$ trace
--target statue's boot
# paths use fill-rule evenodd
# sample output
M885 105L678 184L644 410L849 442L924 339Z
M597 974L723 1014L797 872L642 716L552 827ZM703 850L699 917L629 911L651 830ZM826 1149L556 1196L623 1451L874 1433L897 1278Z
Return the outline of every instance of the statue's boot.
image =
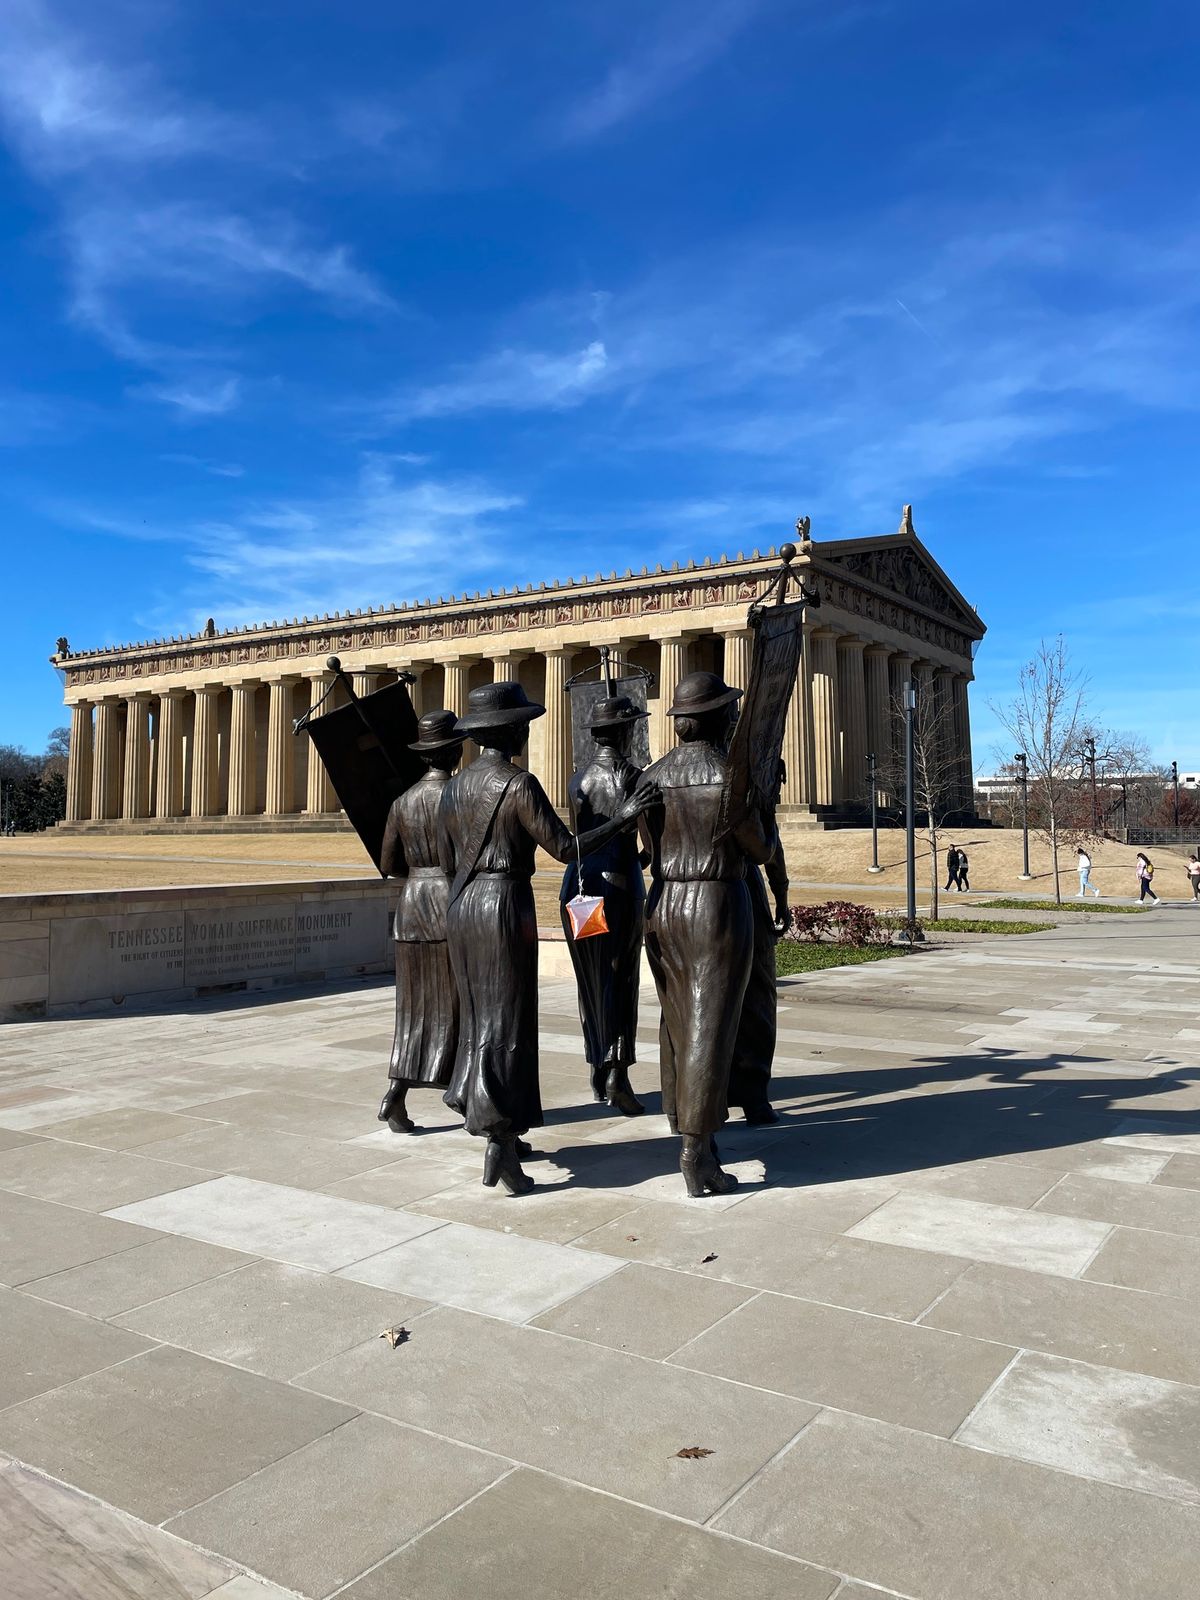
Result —
M607 1075L605 1097L609 1105L626 1116L638 1116L645 1113L645 1107L636 1097L629 1082L628 1067L619 1066L611 1069Z
M414 1131L416 1124L407 1116L406 1105L407 1084L391 1082L381 1102L378 1114L378 1120L386 1122L393 1132L409 1132Z
M689 1197L700 1197L707 1193L717 1194L730 1192L738 1187L738 1179L720 1167L712 1151L710 1140L703 1136L684 1135L680 1166Z
M591 1086L595 1103L605 1103L607 1098L606 1087L608 1076L608 1067L603 1063L590 1065Z
M781 1120L779 1114L772 1106L765 1096L742 1107L746 1123L752 1125L767 1125L776 1123Z
M515 1148L518 1159L522 1160L529 1159L534 1155L534 1150L530 1143L518 1137L515 1141Z
M515 1136L490 1137L487 1145L482 1183L486 1187L493 1188L500 1182L511 1195L519 1195L531 1191L535 1186L534 1180L523 1172L517 1152Z

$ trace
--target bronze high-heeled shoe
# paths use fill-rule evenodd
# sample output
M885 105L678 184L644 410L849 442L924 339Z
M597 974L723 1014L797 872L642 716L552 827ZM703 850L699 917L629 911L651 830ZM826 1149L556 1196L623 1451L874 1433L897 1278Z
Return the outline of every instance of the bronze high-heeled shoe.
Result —
M701 1197L707 1193L717 1194L731 1192L739 1186L737 1176L724 1171L719 1165L709 1145L709 1141L701 1137L685 1136L684 1145L680 1161L680 1167L689 1197Z
M407 1115L405 1104L407 1085L392 1083L382 1099L378 1113L378 1120L386 1122L393 1132L413 1132L416 1125Z
M490 1138L486 1150L482 1182L485 1187L494 1188L499 1181L511 1195L521 1195L535 1188L534 1180L523 1172L517 1155L515 1139L501 1139Z

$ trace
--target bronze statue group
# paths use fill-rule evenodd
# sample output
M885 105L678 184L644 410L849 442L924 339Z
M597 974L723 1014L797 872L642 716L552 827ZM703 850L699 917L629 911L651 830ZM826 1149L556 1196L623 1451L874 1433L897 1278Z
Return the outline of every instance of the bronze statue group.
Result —
M539 847L566 866L560 901L578 986L584 1049L594 1097L627 1117L643 1113L628 1077L635 1058L640 958L644 943L659 997L662 1108L682 1144L680 1165L689 1196L729 1191L738 1181L719 1165L715 1137L733 1105L752 1123L777 1120L768 1095L776 1027L775 941L786 914L787 877L771 807L728 832L721 826L728 743L741 693L713 673L696 672L682 678L669 709L679 743L642 773L628 758L634 725L647 714L621 695L599 701L589 723L596 754L568 787L575 833L565 827L536 778L516 763L527 741L530 722L545 712L513 681L472 689L462 718L442 709L421 716L415 750L428 769L391 807L381 869L400 883L395 919L396 1023L387 1090L378 1115L396 1131L412 1131L405 1100L410 1087L439 1087L472 1134L487 1138L483 1182L519 1195L535 1187L520 1162L532 1152L521 1136L543 1124L538 1065L537 927L531 880ZM588 891L602 893L608 932L575 941L565 907L581 889L580 864ZM478 747L477 758L455 774L466 738Z

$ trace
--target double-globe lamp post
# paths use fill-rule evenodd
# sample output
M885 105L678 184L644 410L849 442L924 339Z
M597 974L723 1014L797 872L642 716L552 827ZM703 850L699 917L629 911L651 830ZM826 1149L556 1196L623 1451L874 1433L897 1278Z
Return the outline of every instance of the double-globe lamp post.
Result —
M877 802L877 762L875 752L870 752L867 757L867 773L870 801L872 844L872 862L868 869L871 874L878 874L883 870L879 864L878 853Z
M1017 769L1018 781L1021 785L1022 801L1023 870L1019 876L1022 881L1029 881L1031 877L1029 857L1028 818L1028 768L1027 757L1024 752L1018 752L1013 759Z
M906 836L906 937L909 943L923 942L924 936L917 923L916 900L914 722L917 699L916 685L910 680L904 685L902 703L905 726L905 814Z

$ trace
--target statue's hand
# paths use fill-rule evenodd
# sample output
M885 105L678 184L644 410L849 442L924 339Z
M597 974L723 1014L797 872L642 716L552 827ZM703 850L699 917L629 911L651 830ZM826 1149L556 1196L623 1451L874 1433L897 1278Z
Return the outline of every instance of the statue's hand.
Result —
M643 780L620 808L618 815L621 821L627 823L633 822L644 812L661 803L661 789L654 780Z
M774 930L776 938L782 937L786 932L790 923L790 912L786 903L776 903L774 915Z

